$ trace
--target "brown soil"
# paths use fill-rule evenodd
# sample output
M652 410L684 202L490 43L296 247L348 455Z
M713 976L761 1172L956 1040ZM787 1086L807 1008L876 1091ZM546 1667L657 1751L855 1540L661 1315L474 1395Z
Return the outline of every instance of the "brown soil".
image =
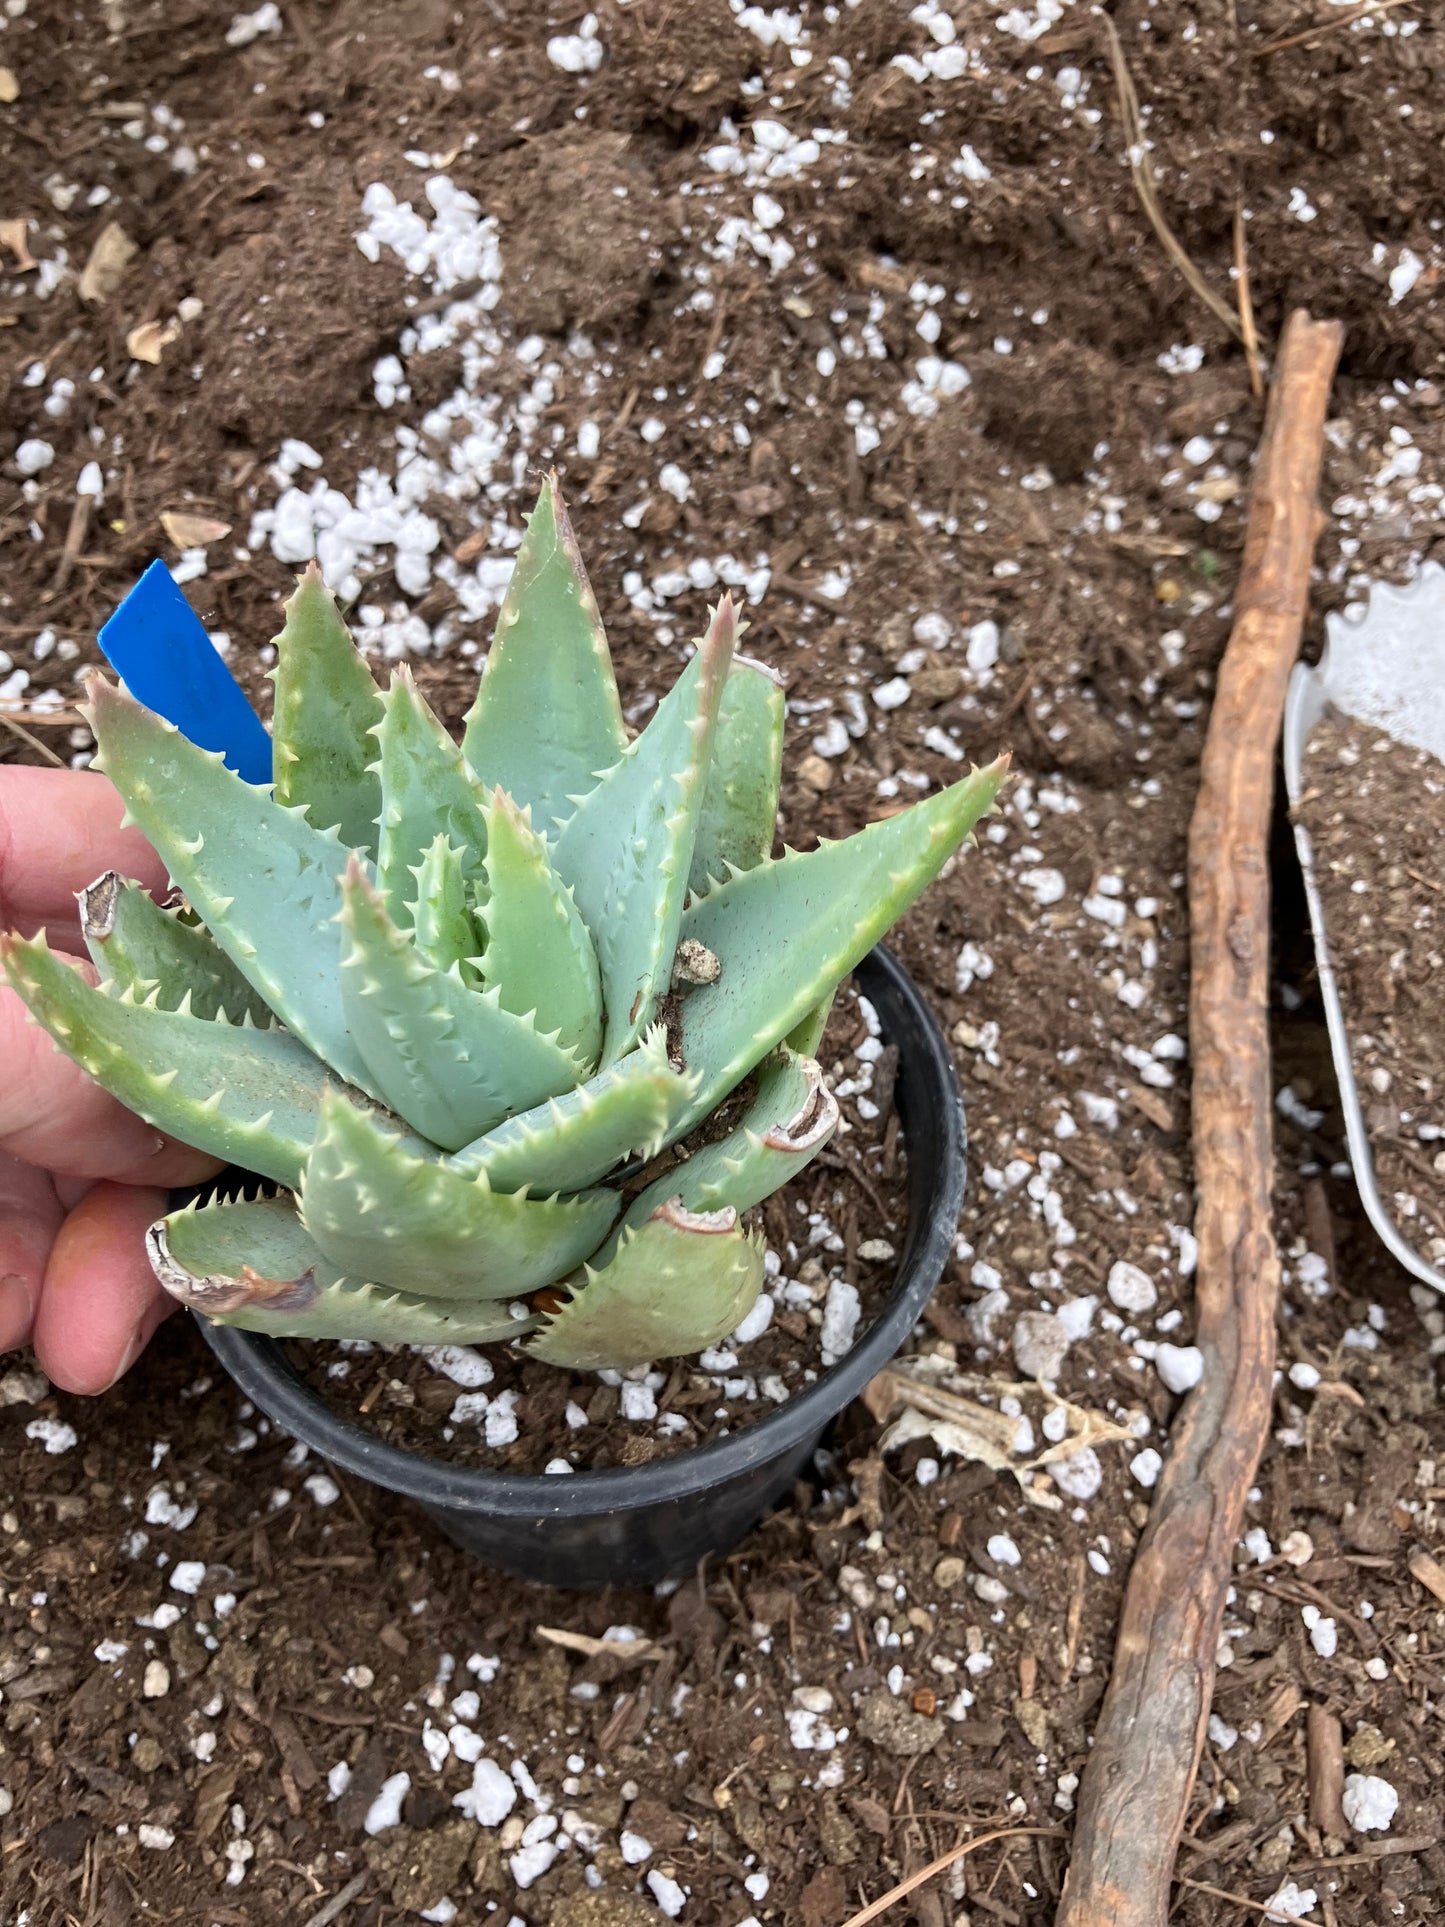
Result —
M1305 764L1307 790L1298 807L1317 853L1318 875L1379 1191L1404 1236L1437 1268L1445 1261L1445 1152L1436 1148L1445 1133L1445 915L1441 906L1440 850L1445 832L1445 765L1428 752L1416 750L1355 719L1330 715L1311 736Z
M373 182L420 206L434 170L497 216L496 345L471 377L506 427L479 494L433 497L439 565L417 595L377 548L363 600L438 644L418 678L454 720L469 700L487 624L464 620L456 583L528 503L528 467L559 459L632 707L670 679L719 561L771 570L751 641L785 670L792 707L784 826L790 843L847 830L1006 744L1020 774L1000 818L900 932L901 951L956 1039L974 1148L961 1245L920 1344L1007 1401L1047 1310L1079 1335L1056 1370L1063 1394L1139 1437L1030 1490L921 1438L890 1454L856 1408L808 1483L732 1555L668 1597L542 1595L467 1563L411 1512L308 1462L243 1407L179 1319L122 1388L91 1406L7 1376L0 1542L0 1909L33 1927L297 1923L348 1891L342 1927L388 1927L448 1897L467 1919L642 1927L683 1887L688 1927L831 1927L965 1834L1014 1822L1058 1830L996 1842L892 1910L898 1925L1047 1921L1065 1868L1074 1789L1108 1667L1122 1586L1173 1407L1190 1318L1184 841L1213 674L1227 631L1258 412L1239 352L1178 279L1134 197L1098 27L1077 4L1032 43L999 30L1003 5L952 6L965 71L929 75L948 28L885 5L804 9L799 42L766 45L725 4L598 7L602 64L579 76L546 57L581 17L552 8L282 0L279 30L228 46L235 0L31 1L0 33L19 98L1 110L0 220L29 219L30 271L0 239L0 540L0 702L62 758L88 750L64 717L98 626L183 509L231 524L188 591L255 693L292 565L247 538L284 438L306 440L347 498L461 381L462 343L404 350L411 399L380 407L371 373L436 298L432 279L355 247ZM1445 1891L1442 1606L1408 1571L1414 1545L1441 1546L1440 1309L1384 1259L1349 1187L1297 886L1278 866L1278 1077L1322 1123L1280 1127L1279 1196L1286 1274L1277 1426L1249 1514L1210 1736L1180 1865L1177 1921L1244 1923L1291 1878L1341 1927L1438 1920ZM1116 7L1169 220L1211 284L1229 295L1234 207L1243 202L1255 310L1267 345L1295 302L1347 323L1329 441L1317 610L1441 546L1445 30L1414 5L1264 56L1266 41L1311 25L1311 6ZM1349 1770L1389 1780L1401 1802L1389 1833L1325 1838L1308 1819L1305 1704L1342 1720ZM470 1728L521 1782L509 1830L480 1827L455 1805L474 1769L424 1750L425 1721ZM111 220L138 244L113 294L85 304L72 277ZM652 1644L586 1656L539 1639L538 1624L594 1636L627 1623ZM404 1772L401 1825L367 1835L372 1796ZM138 324L181 326L152 365L125 351ZM75 482L92 459L105 471L100 508L76 518ZM572 1844L543 1872L548 1821L572 1811ZM698 586L645 602L643 590L693 565ZM26 477L13 455L42 440L54 459Z
M708 1443L766 1416L825 1369L820 1342L830 1290L839 1282L857 1295L856 1343L879 1314L895 1281L896 1266L880 1253L901 1248L907 1215L905 1147L890 1092L897 1059L879 1058L867 1072L854 1052L871 1034L851 981L840 988L819 1054L833 1087L841 1090L842 1129L812 1164L751 1215L777 1267L765 1286L777 1304L766 1331L745 1343L718 1346L700 1358L657 1361L650 1369L625 1375L646 1391L630 1414L619 1374L571 1373L531 1360L511 1346L470 1347L447 1374L425 1355L399 1348L348 1347L343 1357L334 1344L295 1343L289 1348L304 1380L345 1416L364 1419L386 1442L451 1462L537 1474L559 1460L578 1472L648 1462ZM628 1194L662 1174L662 1161L638 1174ZM506 1442L490 1444L487 1424L494 1412ZM869 1116L856 1102L867 1084ZM477 1360L492 1374L482 1381Z

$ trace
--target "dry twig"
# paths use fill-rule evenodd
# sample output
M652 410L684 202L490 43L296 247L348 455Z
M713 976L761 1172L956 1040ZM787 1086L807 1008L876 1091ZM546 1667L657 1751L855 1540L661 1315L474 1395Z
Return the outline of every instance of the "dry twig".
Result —
M1057 1921L1063 1927L1160 1927L1169 1910L1170 1880L1205 1733L1233 1550L1270 1421L1280 1265L1272 1231L1273 1111L1268 1027L1269 843L1276 749L1286 689L1307 611L1311 558L1321 518L1317 502L1328 399L1344 331L1296 312L1283 335L1252 492L1235 623L1219 672L1190 837L1192 1135L1197 1191L1196 1340L1205 1358L1203 1379L1183 1407L1126 1590L1111 1678L1080 1787L1073 1856Z
M59 768L67 767L65 761L10 714L0 709L0 723L52 765Z
M1410 4L1412 0L1366 0L1366 4L1360 5L1348 13L1329 19L1318 21L1310 27L1267 43L1251 52L1253 58L1262 58L1349 26L1371 15L1390 10L1401 5Z
M70 727L85 726L85 719L76 709L42 707L38 704L22 705L15 707L5 707L3 713L10 718L33 727Z
M356 1875L328 1901L303 1923L303 1927L329 1927L362 1891L370 1876L369 1870L364 1870Z
M62 552L47 600L63 591L83 547L93 507L93 498L88 495L78 495L73 505Z
M1273 1919L1282 1919L1282 1915L1272 1910L1268 1901L1259 1901L1245 1895L1189 1878L1180 1876L1177 1882L1180 1886L1215 1897L1239 1907L1264 1914Z
M1263 369L1252 299L1242 202L1237 202L1234 219L1234 252L1237 296L1241 336L1246 357L1252 393L1256 400L1263 398L1264 388Z
M1236 339L1242 339L1241 322L1229 306L1209 285L1171 229L1163 213L1147 143L1139 101L1116 28L1110 16L1098 9L1094 10L1105 32L1117 90L1131 173L1138 198L1158 238L1188 286Z
M912 1874L878 1899L843 1922L843 1927L864 1927L909 1894L960 1859L986 1845L999 1840L1025 1836L1062 1838L1062 1829L1051 1827L1024 1826L995 1829L980 1835L948 1851Z

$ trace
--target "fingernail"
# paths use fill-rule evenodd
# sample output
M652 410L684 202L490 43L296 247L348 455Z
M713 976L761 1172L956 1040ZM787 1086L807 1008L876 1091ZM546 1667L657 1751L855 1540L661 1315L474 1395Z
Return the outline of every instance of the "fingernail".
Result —
M28 1340L33 1316L33 1300L30 1286L24 1277L18 1274L10 1273L0 1276L0 1353L19 1346Z
M149 1341L154 1329L154 1320L148 1315L140 1320L132 1332L113 1377L102 1390L109 1391L123 1377L137 1360Z

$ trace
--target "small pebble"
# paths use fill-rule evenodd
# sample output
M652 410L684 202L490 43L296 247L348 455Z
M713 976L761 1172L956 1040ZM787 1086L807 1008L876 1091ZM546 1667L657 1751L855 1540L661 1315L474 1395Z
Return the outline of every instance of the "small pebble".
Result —
M1069 1335L1060 1320L1050 1312L1026 1311L1016 1321L1013 1336L1013 1355L1018 1368L1026 1377L1055 1381L1070 1348Z
M1106 1287L1108 1296L1112 1303L1122 1310L1137 1315L1152 1310L1158 1301L1158 1292L1153 1282L1145 1272L1137 1266L1125 1260L1114 1263L1109 1273Z

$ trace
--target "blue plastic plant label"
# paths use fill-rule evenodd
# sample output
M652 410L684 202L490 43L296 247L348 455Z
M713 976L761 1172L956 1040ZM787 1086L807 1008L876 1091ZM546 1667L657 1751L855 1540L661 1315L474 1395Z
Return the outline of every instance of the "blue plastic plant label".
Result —
M265 785L272 781L272 744L269 735L163 562L154 561L100 631L99 643L109 662L138 701L176 726L189 739L205 749L221 752L227 765L249 783Z

